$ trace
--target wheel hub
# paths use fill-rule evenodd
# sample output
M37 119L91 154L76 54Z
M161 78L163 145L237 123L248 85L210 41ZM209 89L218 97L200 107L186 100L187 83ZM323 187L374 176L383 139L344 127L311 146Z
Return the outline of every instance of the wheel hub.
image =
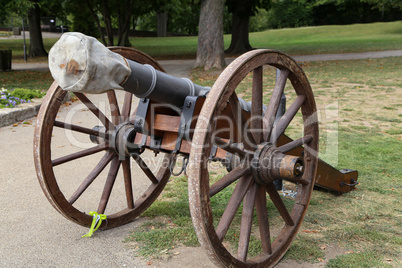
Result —
M113 148L116 153L117 154L124 157L128 157L133 153L141 153L138 147L135 143L134 145L134 140L136 135L136 131L134 131L134 126L132 123L126 122L117 126L113 133L111 137L110 144L110 148Z
M258 146L260 147L255 151L253 158L251 162L251 170L255 181L260 184L265 185L278 179L290 179L295 180L299 179L303 176L304 170L304 162L302 158L294 156L284 154L281 152L274 146L270 143L264 143Z

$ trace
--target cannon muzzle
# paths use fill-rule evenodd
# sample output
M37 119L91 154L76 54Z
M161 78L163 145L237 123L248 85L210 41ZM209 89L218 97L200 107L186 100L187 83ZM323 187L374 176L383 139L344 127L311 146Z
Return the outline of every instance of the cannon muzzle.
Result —
M64 90L71 91L95 94L102 93L109 90L116 89L124 90L132 93L139 98L147 98L162 103L168 103L179 107L183 106L184 101L187 96L201 96L205 95L209 92L210 88L197 85L187 78L178 78L159 71L147 64L143 65L125 58L122 56L109 50L95 38L84 35L80 33L73 32L71 33L65 33L49 52L49 67L54 79Z

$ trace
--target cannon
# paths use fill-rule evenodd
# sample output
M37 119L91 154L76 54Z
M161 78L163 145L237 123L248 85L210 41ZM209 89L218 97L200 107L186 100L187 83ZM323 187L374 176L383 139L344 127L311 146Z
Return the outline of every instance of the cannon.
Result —
M55 81L50 87L37 116L34 140L34 158L37 176L45 195L56 210L68 219L78 224L89 227L93 219L89 211L107 214L107 220L101 223L100 229L114 228L132 221L151 205L161 193L172 175L179 175L184 171L188 178L188 197L193 224L199 241L215 264L225 267L270 267L276 264L286 252L298 232L306 212L314 186L341 193L353 190L357 182L357 171L347 169L339 171L318 158L319 135L316 104L310 84L301 67L290 57L278 51L262 49L250 51L235 59L220 75L211 88L197 85L188 79L178 78L166 74L160 64L147 55L135 49L120 47L106 48L95 39L78 33L66 33L49 52L49 66ZM69 90L79 99L72 110L63 104ZM284 113L278 113L284 96L292 103ZM76 112L83 114L78 122L74 121ZM178 157L183 158L182 165L175 164ZM278 186L280 181L287 191ZM271 75L277 76L269 83Z

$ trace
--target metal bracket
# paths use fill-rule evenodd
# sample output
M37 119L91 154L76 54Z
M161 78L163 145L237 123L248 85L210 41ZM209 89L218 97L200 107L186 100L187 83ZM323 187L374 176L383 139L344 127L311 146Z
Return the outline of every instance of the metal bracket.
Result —
M141 98L139 103L134 121L134 128L135 132L143 134L145 134L145 130L144 129L146 121L146 116L149 108L150 100L145 98Z
M213 144L211 148L211 151L208 159L209 161L213 161L215 158L217 151L217 146Z
M203 96L188 96L185 98L184 105L182 110L181 117L178 132L178 137L177 137L175 149L173 151L174 156L180 149L181 143L183 139L183 138L188 139L190 138L190 133L191 125L197 100Z
M170 167L170 173L175 176L178 176L182 174L184 170L185 174L186 174L186 169L188 162L189 156L187 155L188 156L183 156L182 165L182 166L179 172L177 173L174 172L174 167L176 163L176 157L174 157L172 162L171 163L169 169Z
M153 150L158 151L161 149L162 139L163 138L157 137L151 137L151 139L150 143L149 148Z

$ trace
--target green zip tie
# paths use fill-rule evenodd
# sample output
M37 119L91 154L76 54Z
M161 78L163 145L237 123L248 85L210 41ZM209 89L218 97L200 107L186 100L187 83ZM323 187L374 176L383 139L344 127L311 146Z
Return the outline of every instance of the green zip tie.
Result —
M89 215L93 216L93 220L89 231L88 233L82 236L83 237L91 237L95 231L99 228L102 222L102 220L106 220L107 216L103 214L98 214L98 213L94 211L90 211L89 214Z

